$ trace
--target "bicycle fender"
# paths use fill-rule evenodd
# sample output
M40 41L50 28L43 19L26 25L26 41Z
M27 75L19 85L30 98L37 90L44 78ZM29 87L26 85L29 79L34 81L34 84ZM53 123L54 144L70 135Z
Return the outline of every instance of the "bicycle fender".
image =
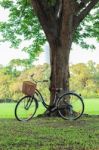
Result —
M36 104L37 109L39 105L37 100L34 96L34 98Z

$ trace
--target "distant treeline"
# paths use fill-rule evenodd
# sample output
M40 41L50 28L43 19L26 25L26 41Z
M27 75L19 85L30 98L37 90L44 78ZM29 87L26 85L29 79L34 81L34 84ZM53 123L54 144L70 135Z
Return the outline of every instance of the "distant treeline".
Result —
M99 64L97 64L91 61L90 60L87 64L81 63L73 65L71 65L70 70L71 77L70 80L70 87L78 92L80 92L83 96L89 98L87 97L92 98L99 97Z
M18 101L11 99L0 99L0 103L13 103Z
M35 74L34 78L39 79L37 80L49 79L50 75L50 67L48 64L44 64L44 65L33 66L28 68L23 68L25 69L20 71L16 69L18 68L7 66L5 67L1 65L0 68L0 101L5 101L12 102L13 100L16 101L22 97L23 95L21 91L22 83L25 80L30 80L29 77L33 72ZM70 89L82 94L84 98L85 97L90 98L95 97L99 97L99 64L95 64L94 62L90 61L86 64L82 63L70 65ZM46 99L49 100L49 84L45 83L43 84L39 84L39 86L38 87L43 94Z

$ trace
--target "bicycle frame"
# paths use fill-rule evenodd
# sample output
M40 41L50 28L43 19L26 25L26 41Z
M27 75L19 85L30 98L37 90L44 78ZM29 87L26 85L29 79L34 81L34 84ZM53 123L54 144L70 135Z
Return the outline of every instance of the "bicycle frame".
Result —
M38 94L40 96L40 100L46 109L47 109L51 106L47 104L46 104L45 100L42 95L37 88L35 91L35 93L38 97ZM34 80L33 78L34 74L33 73L30 77L32 80L33 81L37 84L37 83L44 82L48 82L48 80L38 81ZM55 96L53 106L56 102L57 96L57 93L59 92L55 91ZM34 95L32 96L36 97ZM37 98L35 98L35 99L36 99Z
M38 97L38 94L40 96L40 100L46 109L49 107L48 103L47 105L42 95L39 91L40 90L36 89L35 93ZM34 95L34 97L35 97L35 96Z
M40 96L40 100L46 109L47 109L52 106L50 105L48 105L45 101L45 100L42 95L39 91L40 90L36 89L35 93L38 97L38 94ZM57 97L58 93L59 92L55 92L55 96L54 101L52 107L54 106L54 108L58 108L56 107L55 107L57 103L56 100L57 99L57 101L58 101L60 97L58 95L58 99ZM33 96L35 97L35 95ZM37 100L38 100L39 99L37 99ZM53 109L53 111L54 111L54 110ZM35 98L35 99L36 99L36 98Z

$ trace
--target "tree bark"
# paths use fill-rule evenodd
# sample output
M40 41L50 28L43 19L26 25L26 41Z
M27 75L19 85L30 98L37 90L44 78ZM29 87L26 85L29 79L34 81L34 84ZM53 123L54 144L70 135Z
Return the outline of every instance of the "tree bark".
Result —
M63 88L64 91L69 91L69 79L70 75L69 70L69 56L72 42L73 30L73 7L72 3L69 2L71 1L63 1L62 8L61 16L60 17L58 21L57 34L57 36L53 38L52 38L51 42L49 39L50 50L50 54L51 72L50 90L51 93L50 104L53 104L55 93L52 89L55 88ZM71 5L71 10L69 9L70 7Z
M51 69L50 84L50 103L52 106L54 99L55 95L55 91L53 89L57 88L61 88L65 91L69 91L69 79L70 75L69 70L69 57L71 45L70 40L68 41L70 42L66 42L66 45L58 44L62 42L57 42L57 39L56 41L52 41L50 44L50 57ZM62 40L64 40L63 38ZM66 40L66 37L65 38Z
M60 0L59 7L59 14L58 16L54 16L56 15L52 13L51 8L46 9L49 11L45 11L45 7L47 8L46 4L39 0L38 1L32 0L32 4L36 12L41 24L46 36L50 46L50 61L51 67L50 86L50 104L53 104L54 97L55 95L55 90L54 92L53 88L62 88L66 91L70 90L69 89L69 55L71 47L73 30L73 18L74 6L71 0L65 1L67 0ZM50 10L50 14L49 16L49 12ZM50 18L47 18L48 17Z

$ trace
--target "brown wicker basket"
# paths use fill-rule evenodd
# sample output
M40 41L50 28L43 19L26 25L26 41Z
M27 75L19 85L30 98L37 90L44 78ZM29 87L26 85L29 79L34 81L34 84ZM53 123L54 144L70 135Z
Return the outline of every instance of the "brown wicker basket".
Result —
M22 87L22 91L25 95L32 96L33 96L34 92L35 94L36 84L29 81L24 81Z

